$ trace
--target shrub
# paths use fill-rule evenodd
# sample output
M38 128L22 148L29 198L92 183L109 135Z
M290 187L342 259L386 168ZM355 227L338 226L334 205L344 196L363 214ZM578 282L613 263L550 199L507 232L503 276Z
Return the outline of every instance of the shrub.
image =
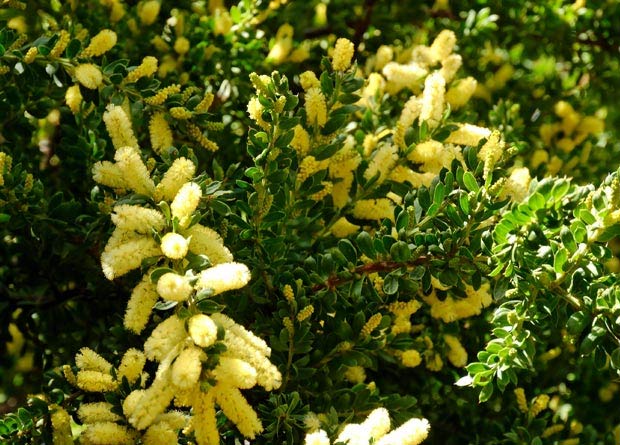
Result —
M620 365L620 242L620 185L617 93L620 10L614 2L421 2L244 0L236 4L223 1L9 1L0 8L0 243L2 380L0 438L8 444L204 444L231 443L332 444L505 443L612 444L620 441L620 418L614 409Z

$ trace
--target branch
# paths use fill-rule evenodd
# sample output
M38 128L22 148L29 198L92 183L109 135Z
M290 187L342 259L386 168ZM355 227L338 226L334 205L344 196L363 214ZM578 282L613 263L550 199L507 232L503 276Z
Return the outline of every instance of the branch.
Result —
M312 288L312 292L316 292L323 289L327 289L332 290L353 280L356 274L369 274L379 272L389 272L404 267L410 268L425 263L430 259L426 256L421 256L416 259L407 262L385 261L381 261L360 266L357 267L351 271L354 276L348 277L340 277L337 275L333 275L328 278L326 282L314 285Z

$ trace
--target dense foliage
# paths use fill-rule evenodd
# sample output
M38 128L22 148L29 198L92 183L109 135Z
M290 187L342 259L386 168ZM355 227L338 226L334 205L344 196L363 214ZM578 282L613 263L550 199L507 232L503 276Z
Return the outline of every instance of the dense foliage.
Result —
M420 444L620 444L619 382L620 358L620 35L620 4L612 1L434 1L342 0L78 1L0 0L0 442L12 444L236 444Z

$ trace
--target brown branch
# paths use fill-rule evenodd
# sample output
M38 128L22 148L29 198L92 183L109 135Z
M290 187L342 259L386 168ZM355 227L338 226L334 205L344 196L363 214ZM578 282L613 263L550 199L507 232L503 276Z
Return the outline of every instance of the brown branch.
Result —
M430 259L426 256L421 256L416 259L407 262L385 261L381 261L360 266L359 266L352 270L353 277L340 277L337 275L333 275L328 278L326 282L314 285L312 288L312 292L316 292L323 289L327 289L332 290L353 280L355 275L362 274L369 274L379 272L389 272L404 267L410 268L425 263Z
M363 7L365 11L364 17L360 20L358 22L355 27L355 32L352 40L355 47L357 48L361 42L364 34L368 28L371 22L372 15L376 0L365 0Z

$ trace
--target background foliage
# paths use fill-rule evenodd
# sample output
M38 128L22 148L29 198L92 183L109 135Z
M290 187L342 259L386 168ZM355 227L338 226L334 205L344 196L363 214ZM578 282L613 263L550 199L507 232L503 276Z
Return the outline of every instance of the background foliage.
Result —
M617 379L620 366L620 244L618 240L620 129L620 4L612 1L468 1L398 2L375 0L161 2L161 9L150 24L141 15L146 2L27 1L0 3L0 151L12 157L12 166L0 163L0 288L1 408L0 438L8 443L51 443L50 404L62 405L70 414L93 396L70 386L60 371L86 345L116 364L127 347L142 347L141 338L124 330L122 321L127 299L138 277L135 273L110 282L101 274L100 255L112 230L110 214L116 193L93 182L90 171L95 162L113 158L114 148L101 117L110 103L125 106L152 171L163 172L179 155L193 159L208 185L200 222L218 231L235 258L253 271L250 285L216 300L224 312L268 342L284 381L279 391L246 391L266 429L255 443L301 443L314 413L327 433L334 434L343 423L359 421L376 407L385 406L397 424L413 416L428 418L432 428L427 443L549 443L614 444L620 440ZM462 161L446 166L431 185L416 187L363 175L371 157L364 158L356 171L351 204L339 209L329 197L317 199L327 178L325 169L299 181L302 157L292 146L295 125L306 123L305 94L299 75L309 69L316 73L328 105L327 128L315 136L312 155L328 160L348 142L362 148L365 136L394 128L411 90L386 95L372 111L356 105L383 44L404 61L413 45L429 44L443 29L454 30L463 64L458 77L474 76L479 86L466 107L445 113L436 129L415 125L404 137L410 148L430 137L442 141L462 122L498 129L510 147L489 175L477 154L484 143L464 149ZM474 317L449 321L433 315L426 298L460 298L486 284L494 300ZM75 112L65 102L66 89L75 84L75 67L92 62L102 70L104 83L99 89L79 88L84 99ZM174 148L159 154L150 149L148 123L154 112L164 112L174 132ZM366 220L353 214L355 200L385 197L389 192L399 197L390 218ZM334 72L326 55L338 36L354 41L358 71ZM528 167L533 180L523 200L505 199L497 184L517 167ZM388 305L417 299L424 306L413 315L409 331L394 333L395 314ZM117 44L101 57L79 53L102 28L117 32ZM158 74L131 82L124 80L149 55L159 59ZM452 364L446 335L458 338L468 353L467 369ZM361 228L346 237L333 236L331 229L343 214ZM173 83L181 87L160 104L150 106L147 99ZM242 436L220 416L222 440L230 444ZM266 127L248 116L248 101L257 96ZM403 366L402 351L418 350L424 361L417 367ZM207 113L192 111L207 92L215 96ZM62 56L50 54L61 38L69 38ZM253 72L267 76L263 90L250 80ZM190 109L191 119L178 118L173 108ZM172 309L161 308L151 322L151 328ZM573 128L585 120L593 125L579 134ZM375 329L365 333L364 326L377 313ZM284 297L287 284L294 291L294 299ZM529 405L519 404L520 387Z

